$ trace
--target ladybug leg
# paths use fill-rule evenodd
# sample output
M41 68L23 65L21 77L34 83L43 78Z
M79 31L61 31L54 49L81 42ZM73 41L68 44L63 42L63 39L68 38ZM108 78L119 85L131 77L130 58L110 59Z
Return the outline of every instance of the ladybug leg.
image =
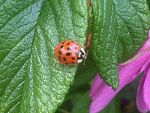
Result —
M60 65L59 61L56 61L55 65L55 69L57 69L58 65L59 63Z
M54 58L52 57L50 57L50 62L54 61ZM56 67L55 65L58 64L57 62L60 62L56 60L56 63L54 66L54 64L50 65ZM55 56L54 55L54 57L55 57Z

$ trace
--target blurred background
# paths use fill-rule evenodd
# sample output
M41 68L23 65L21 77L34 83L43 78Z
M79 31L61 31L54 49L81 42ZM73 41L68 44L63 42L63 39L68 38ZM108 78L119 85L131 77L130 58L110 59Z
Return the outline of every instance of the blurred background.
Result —
M90 88L92 84L92 82L97 72L97 70L92 61L91 58L88 58L88 59L85 65L87 66L84 66L84 64L81 64L78 69L73 85L72 85L68 94L65 99L64 103L58 108L56 113L89 113L89 111L88 111L91 99L90 100L89 94ZM103 111L99 112L100 113L139 113L136 106L136 95L139 82L140 78L141 78L142 74L137 78L130 84L125 87L121 91Z

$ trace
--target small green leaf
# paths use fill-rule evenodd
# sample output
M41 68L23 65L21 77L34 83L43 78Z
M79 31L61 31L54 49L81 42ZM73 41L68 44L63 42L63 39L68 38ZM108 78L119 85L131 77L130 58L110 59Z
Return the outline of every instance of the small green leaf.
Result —
M127 0L93 0L93 13L94 17L93 24L93 28L92 35L93 33L92 48L92 54L96 64L102 77L108 84L112 86L116 89L118 86L118 63L122 62L126 60L132 56L141 46L147 37L147 32L150 24L149 17L150 12L147 6L146 0L131 0L133 1Z
M63 66L57 63L56 59L54 57L54 48L56 44L65 39L71 39L75 41L79 41L80 45L84 45L87 26L87 11L86 0L78 1L80 0L37 0L15 1L9 0L7 1L0 2L0 67L0 113L20 113L24 112L29 113L53 113L62 102L69 88L73 81L77 66Z

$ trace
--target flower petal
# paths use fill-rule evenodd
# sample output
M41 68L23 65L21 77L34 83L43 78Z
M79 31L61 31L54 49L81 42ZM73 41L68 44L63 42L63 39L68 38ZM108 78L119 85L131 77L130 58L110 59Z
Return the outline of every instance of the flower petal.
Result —
M148 39L143 46L137 53L133 58L124 63L119 65L119 86L117 90L115 91L109 86L97 75L94 81L91 91L92 102L90 106L90 113L96 113L102 110L112 99L124 86L131 82L147 67L146 65L148 64L150 56L150 31L149 34Z
M102 79L99 79L99 75L97 75L94 80L93 83L90 93L90 95L92 98L93 100L94 98L94 96L97 90L101 87L104 82Z
M136 104L137 102L137 107L140 112L145 113L149 111L150 111L150 89L149 85L150 81L150 70L149 66L150 68L150 64L145 71L144 77L140 80L140 83L138 88L137 97Z

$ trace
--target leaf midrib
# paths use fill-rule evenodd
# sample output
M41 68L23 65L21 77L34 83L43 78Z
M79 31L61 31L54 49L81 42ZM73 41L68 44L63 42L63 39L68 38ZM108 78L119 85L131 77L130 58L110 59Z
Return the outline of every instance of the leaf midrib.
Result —
M35 35L37 31L36 32L39 23L40 17L42 11L41 11L43 6L43 2L40 3L42 4L41 7L39 11L40 13L38 15L36 23L32 29L31 31L30 29L30 31L26 33L26 35L32 31L34 28L34 33L32 43L30 49L31 47L31 51L28 58L26 59L25 63L23 63L22 67L21 65L19 69L18 69L17 73L16 73L14 75L10 81L9 79L9 81L3 92L1 97L3 97L4 92L5 92L9 85L16 75L20 72L21 69L27 62L29 63L28 64L30 67L30 62L29 62L27 61L29 61L31 60L32 50L35 38L36 38ZM21 11L24 11L28 8L38 2L36 1L31 4L25 7L13 16L13 18L9 19L9 21L5 22L2 27L1 30L5 25L6 27L7 23L17 16L23 12ZM20 99L21 97L20 101L16 102L20 104L19 107L19 111L20 111L22 100L23 102L22 97L24 89L24 85L26 81L26 77L25 76L23 83L24 81L22 88L23 86L22 90L22 94L19 95L21 96ZM13 49L14 48L24 39L24 37L20 39L15 45L7 54L3 59L1 63L3 62L3 61ZM6 111L10 111L16 104L15 103L13 106L10 107L12 108L8 108L10 109ZM10 92L12 93L15 91Z
M31 67L30 62L33 62L31 60L33 59L31 59L33 48L33 47L35 40L36 36L34 35L37 33L37 29L39 25L40 18L42 10L44 6L43 5L44 3L43 2L47 0L42 0L41 5L41 7L39 11L40 12L37 18L37 23L36 21L35 28L33 38L31 45L31 51L29 55L29 59L28 57L29 62L28 64L29 66L28 65L29 70L31 68L30 65ZM24 90L25 85L27 80L26 81L27 77L27 75L24 79L24 81L25 81L22 89L22 93L20 101L19 110L20 113L21 111L21 103L23 103L23 101L22 96L25 91ZM33 80L33 84L35 84L34 78ZM35 94L35 87L33 91ZM28 74L28 76L29 76L29 75ZM35 98L34 97L34 99L35 99ZM36 102L36 101L35 100L35 102ZM34 103L34 105L35 105L35 104ZM35 107L36 109L36 106Z

